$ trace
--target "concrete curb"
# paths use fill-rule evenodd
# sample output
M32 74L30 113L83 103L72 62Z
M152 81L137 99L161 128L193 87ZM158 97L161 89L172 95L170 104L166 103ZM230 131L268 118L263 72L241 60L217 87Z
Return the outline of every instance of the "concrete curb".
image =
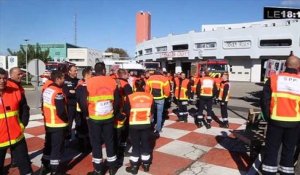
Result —
M34 88L24 88L24 90L31 91L37 90Z
M30 115L30 121L36 120L40 120L44 118L43 117L42 114L37 114L33 115Z

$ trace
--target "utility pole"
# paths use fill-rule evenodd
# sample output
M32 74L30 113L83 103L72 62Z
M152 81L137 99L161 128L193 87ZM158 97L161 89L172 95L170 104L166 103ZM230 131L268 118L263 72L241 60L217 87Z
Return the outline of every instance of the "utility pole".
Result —
M26 84L28 84L28 54L27 56L28 48L28 43L29 39L24 39L24 40L26 43Z

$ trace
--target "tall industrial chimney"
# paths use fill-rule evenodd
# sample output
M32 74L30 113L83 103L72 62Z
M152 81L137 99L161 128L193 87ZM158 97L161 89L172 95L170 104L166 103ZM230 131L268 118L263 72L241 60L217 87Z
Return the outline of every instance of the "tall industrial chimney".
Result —
M138 44L140 43L148 40L151 39L151 14L149 12L145 12L141 11L136 14L136 44Z

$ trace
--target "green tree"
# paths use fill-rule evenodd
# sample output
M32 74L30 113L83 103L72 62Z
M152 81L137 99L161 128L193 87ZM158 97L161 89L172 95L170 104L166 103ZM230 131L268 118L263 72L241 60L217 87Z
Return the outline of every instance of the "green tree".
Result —
M115 48L109 47L111 48L108 48L104 51L106 52L110 52L114 53L119 54L120 57L123 57L123 58L120 59L124 59L124 57L125 57L129 57L128 54L124 49L120 48Z
M28 62L33 59L39 59L45 62L49 61L50 60L49 53L49 49L42 51L40 46L38 42L36 45L28 45L27 54L27 60ZM10 55L14 56L18 56L18 66L22 68L26 68L26 49L27 45L21 45L20 48L21 49L17 51L13 51L9 48L6 50L8 51Z

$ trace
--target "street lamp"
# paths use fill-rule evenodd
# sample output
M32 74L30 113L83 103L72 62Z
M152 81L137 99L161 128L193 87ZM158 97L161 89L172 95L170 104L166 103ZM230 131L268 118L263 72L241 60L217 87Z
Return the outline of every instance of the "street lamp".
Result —
M26 43L26 84L28 84L28 55L27 57L28 43L29 39L24 39L24 40Z

